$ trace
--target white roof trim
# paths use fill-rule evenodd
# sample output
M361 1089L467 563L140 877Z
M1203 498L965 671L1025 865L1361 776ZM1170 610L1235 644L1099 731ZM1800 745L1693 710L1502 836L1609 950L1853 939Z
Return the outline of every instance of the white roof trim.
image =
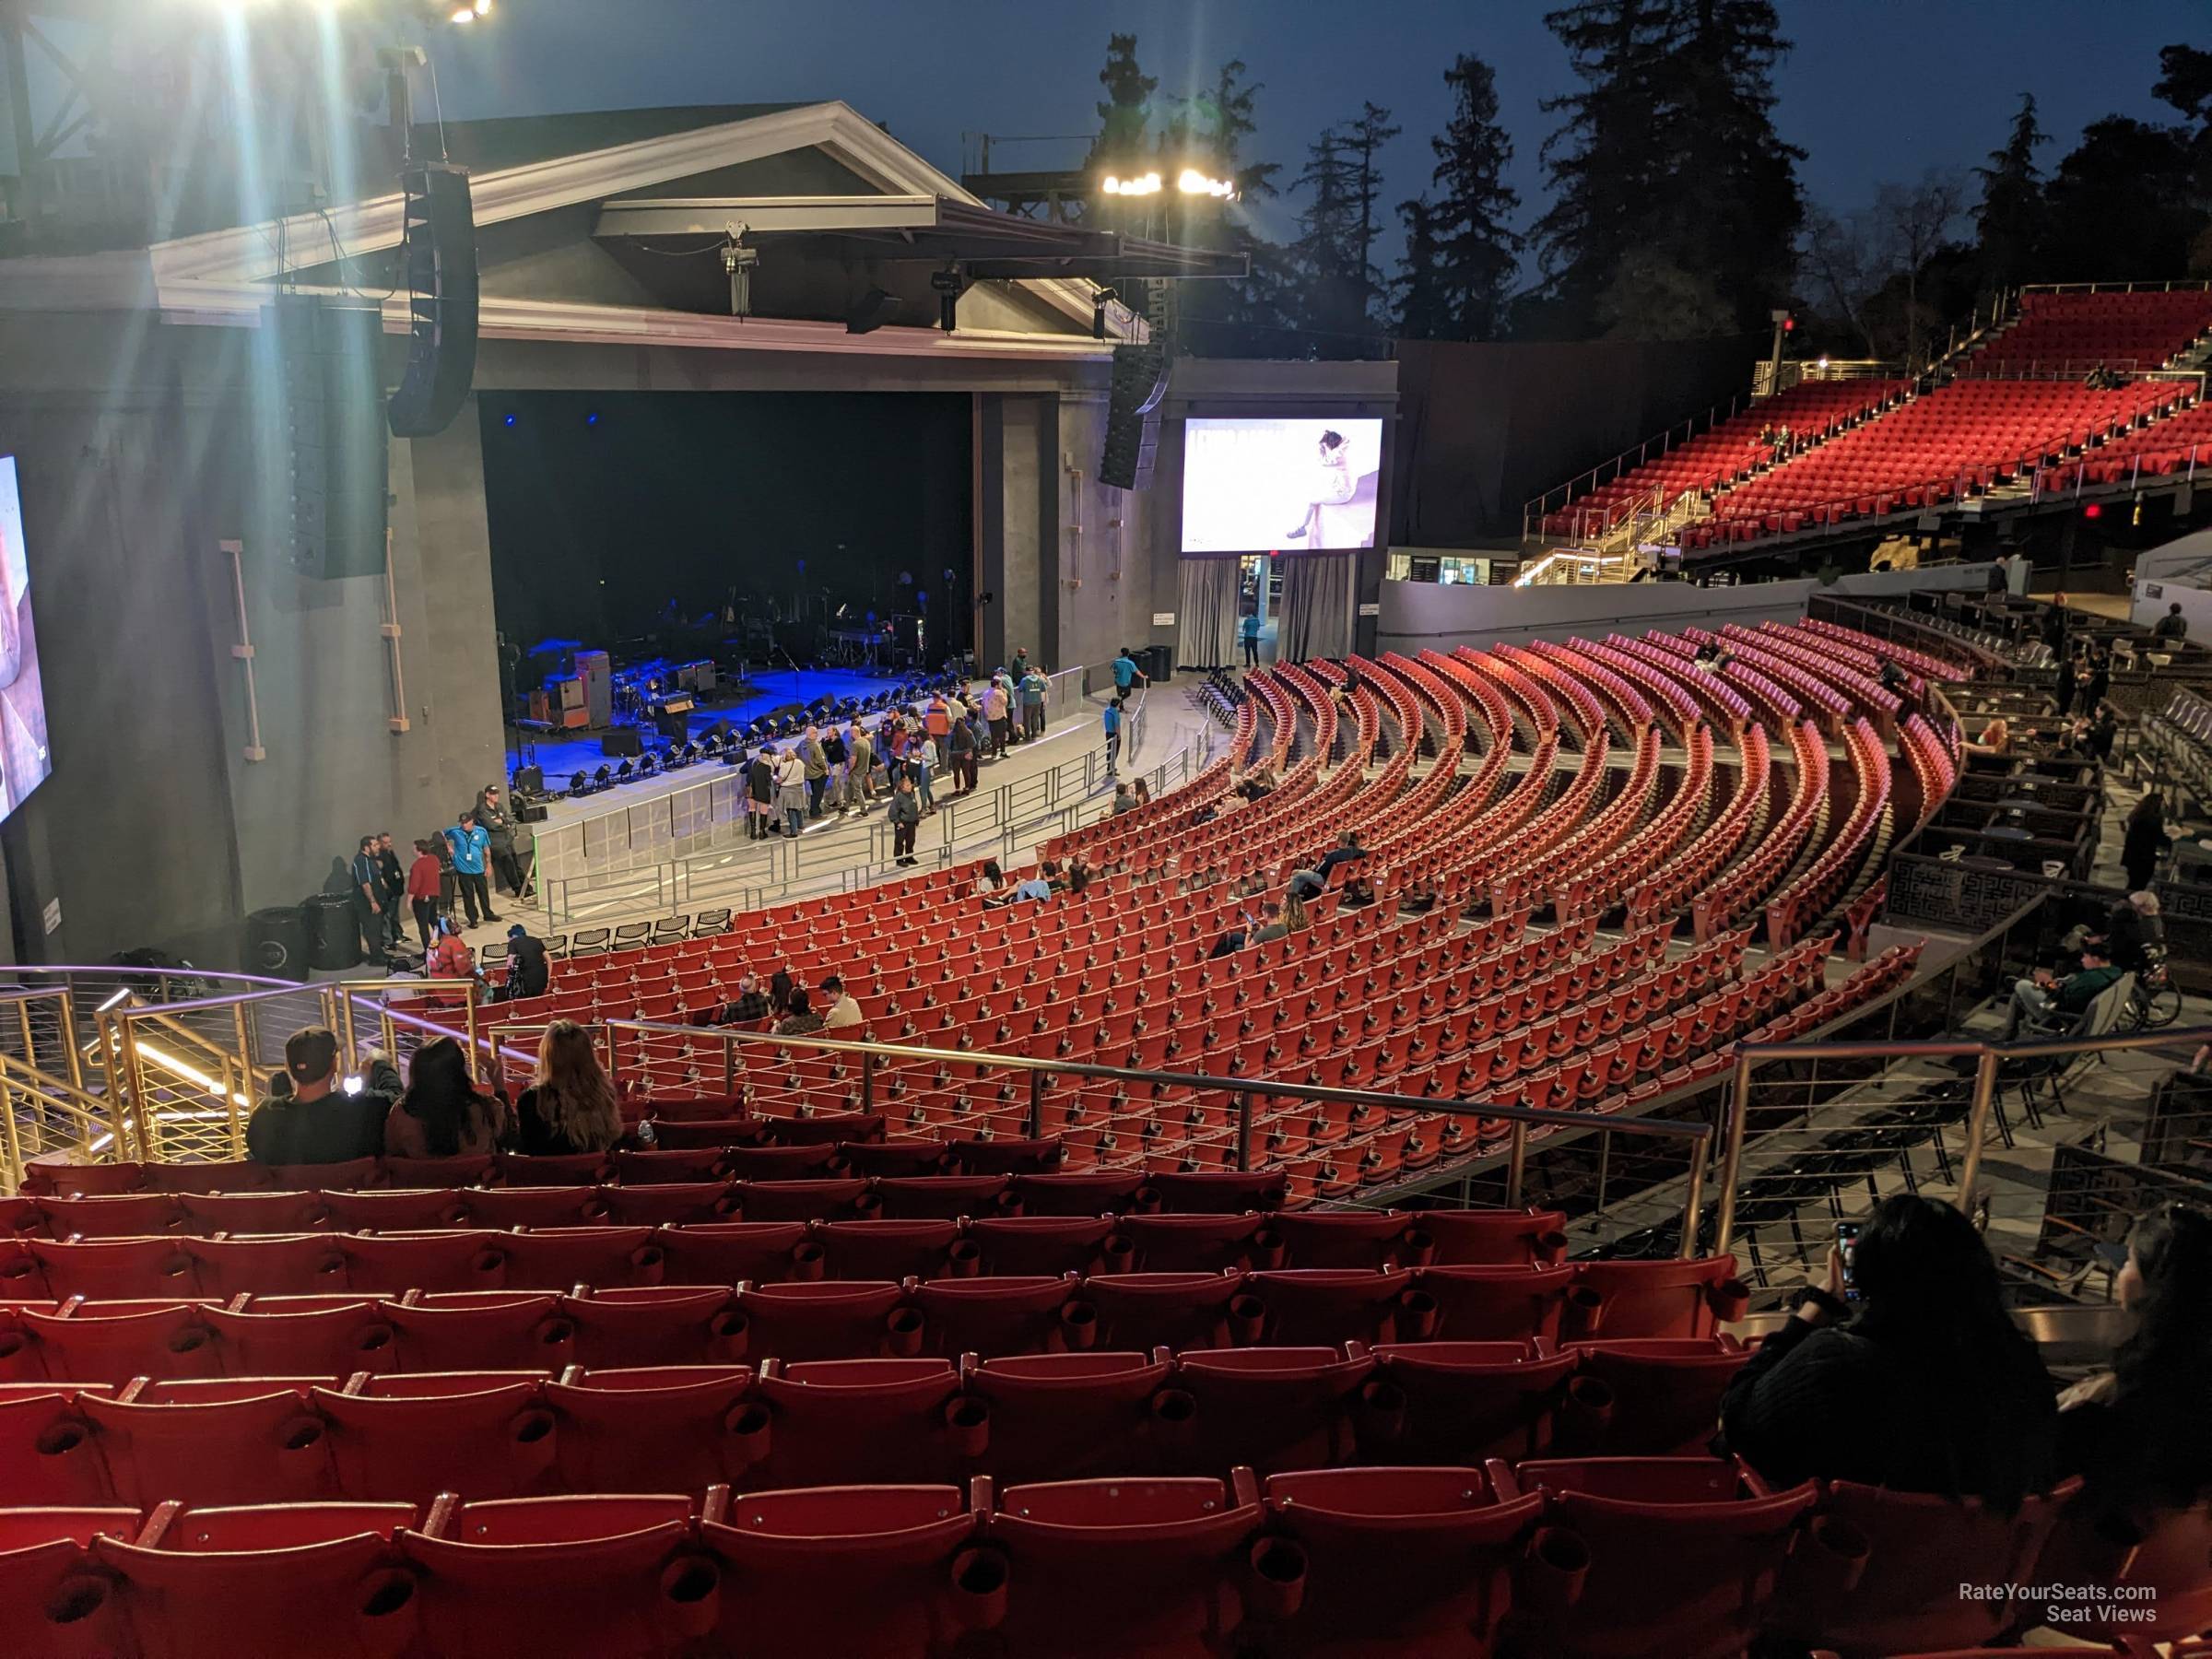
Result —
M805 147L820 147L885 194L944 196L977 206L981 201L841 101L830 101L472 176L475 216L479 224L500 223L622 194L687 176ZM298 215L284 222L282 238L274 220L159 243L148 250L155 278L166 296L172 282L265 283L280 274L277 247L321 247L333 237L348 256L398 246L405 202L397 192L333 210L327 229L321 215ZM1065 279L1021 281L1055 310L1088 327L1092 314L1091 284Z
M1104 359L1112 346L1084 336L966 328L947 335L935 328L888 327L853 336L839 323L710 315L687 312L488 297L480 300L479 335L487 338L559 343L800 352L840 355L957 358L1042 359L1073 361ZM173 324L258 327L272 293L262 284L178 281L159 285L161 321ZM381 305L385 333L404 335L412 323L405 298L394 295ZM331 288L300 289L335 299L359 298Z

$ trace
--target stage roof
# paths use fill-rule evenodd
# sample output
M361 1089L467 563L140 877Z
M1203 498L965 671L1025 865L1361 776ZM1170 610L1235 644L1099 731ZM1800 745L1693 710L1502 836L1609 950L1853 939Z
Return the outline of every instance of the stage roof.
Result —
M994 211L849 106L836 101L597 112L445 124L445 151L471 173L482 283L480 330L486 337L755 349L1098 359L1119 338L1141 338L1142 322L1117 302L1107 305L1107 340L1092 337L1100 284L1140 276L1238 276L1242 259L1087 228L1043 224ZM355 300L384 294L395 276L405 204L396 191L276 220L228 227L114 253L0 260L0 309L156 309L171 323L254 326L278 279ZM753 275L753 315L735 318L719 251L734 223L760 258ZM971 281L953 334L939 333L930 278L952 264ZM889 324L851 335L842 320L871 292L896 298ZM387 333L406 332L406 295L383 298Z

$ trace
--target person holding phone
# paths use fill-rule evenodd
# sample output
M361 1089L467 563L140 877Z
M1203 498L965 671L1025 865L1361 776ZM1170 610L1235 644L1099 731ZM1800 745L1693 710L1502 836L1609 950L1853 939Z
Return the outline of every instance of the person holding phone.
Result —
M1994 1260L1969 1218L1948 1205L1902 1193L1877 1204L1852 1243L1852 1284L1846 1287L1842 1248L1830 1249L1823 1274L1801 1292L1792 1319L1766 1339L1731 1383L1721 1406L1725 1445L1779 1488L1810 1478L1848 1480L1905 1491L1984 1499L2002 1512L2012 1513L2026 1495L2047 1488L2058 1471L2057 1417L2052 1384L2035 1348L2008 1315Z
M341 1078L339 1040L328 1027L312 1026L295 1030L286 1041L284 1074L289 1093L273 1092L258 1103L247 1121L247 1155L259 1163L281 1166L339 1163L382 1154L384 1118L404 1089L400 1074L391 1061L374 1049L363 1053L365 1075L359 1078Z

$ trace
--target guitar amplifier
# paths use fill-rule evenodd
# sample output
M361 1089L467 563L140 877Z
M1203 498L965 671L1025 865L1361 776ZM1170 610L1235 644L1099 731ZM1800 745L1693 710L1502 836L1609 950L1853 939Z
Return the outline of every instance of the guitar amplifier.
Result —
M695 706L694 700L691 697L679 694L666 698L661 705L663 712L669 714L685 714L692 711Z

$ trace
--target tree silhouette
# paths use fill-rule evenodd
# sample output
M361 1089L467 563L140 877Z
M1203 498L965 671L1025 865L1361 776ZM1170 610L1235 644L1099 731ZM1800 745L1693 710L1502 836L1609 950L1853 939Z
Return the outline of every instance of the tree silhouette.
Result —
M1989 166L1974 170L1983 186L1976 219L1983 280L1992 288L2013 288L2033 277L2042 245L2045 218L2041 177L2034 152L2049 139L2036 123L2036 103L2032 95L2024 92L2006 145L1988 154Z

